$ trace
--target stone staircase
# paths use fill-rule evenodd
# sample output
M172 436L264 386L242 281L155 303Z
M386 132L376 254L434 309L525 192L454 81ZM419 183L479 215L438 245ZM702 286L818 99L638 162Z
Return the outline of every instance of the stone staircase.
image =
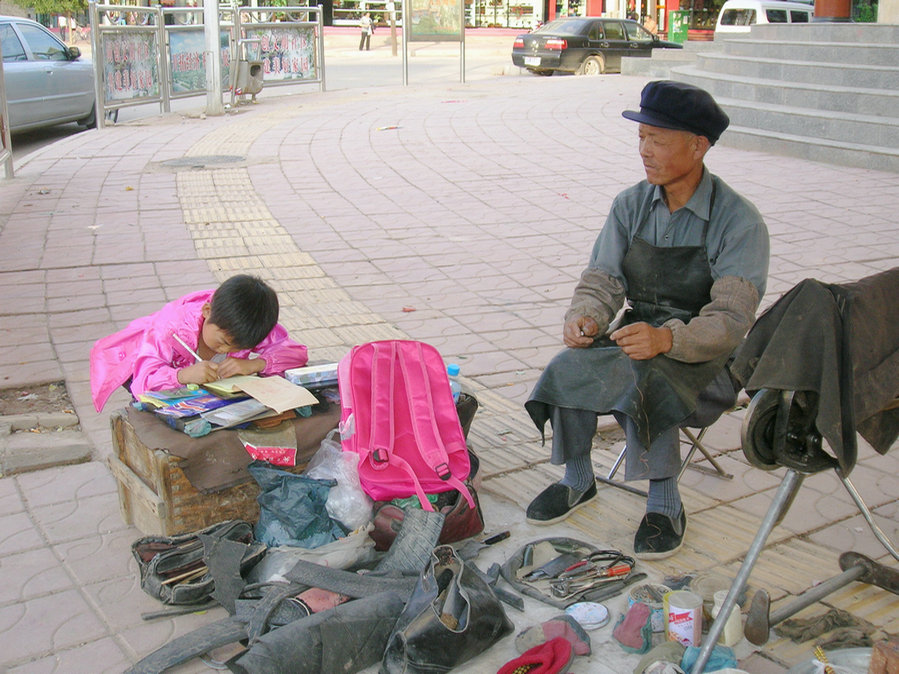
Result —
M703 48L692 53L693 59L686 63L667 60L671 78L692 83L709 90L731 117L731 125L721 141L728 146L794 156L815 161L899 172L899 25L836 23L814 23L800 26L767 25L755 26L747 36L716 41L713 49Z

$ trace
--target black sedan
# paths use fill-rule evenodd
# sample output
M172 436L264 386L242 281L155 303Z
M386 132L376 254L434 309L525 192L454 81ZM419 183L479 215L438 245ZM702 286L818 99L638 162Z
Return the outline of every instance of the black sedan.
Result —
M549 75L556 71L587 75L595 75L607 72L620 72L622 57L650 57L654 48L682 48L681 44L661 40L635 21L619 19L591 17L569 17L553 20L530 33L517 36L513 45L512 58L514 64L536 74Z

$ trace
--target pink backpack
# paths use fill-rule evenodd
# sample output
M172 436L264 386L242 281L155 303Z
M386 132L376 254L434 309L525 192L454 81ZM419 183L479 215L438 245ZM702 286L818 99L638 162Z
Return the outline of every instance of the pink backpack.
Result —
M464 482L470 471L469 455L442 357L433 346L417 341L389 340L356 345L338 364L338 382L342 408L340 430L343 450L359 453L359 475L362 489L375 500L387 500L417 495L424 510L434 510L425 495L456 489L467 499L471 508L476 506Z

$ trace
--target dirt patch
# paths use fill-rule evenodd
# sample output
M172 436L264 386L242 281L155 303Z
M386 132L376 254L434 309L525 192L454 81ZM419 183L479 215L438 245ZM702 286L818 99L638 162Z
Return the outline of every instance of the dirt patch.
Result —
M53 383L4 389L0 389L0 415L9 415L42 413L65 412L74 413L73 406L63 381Z

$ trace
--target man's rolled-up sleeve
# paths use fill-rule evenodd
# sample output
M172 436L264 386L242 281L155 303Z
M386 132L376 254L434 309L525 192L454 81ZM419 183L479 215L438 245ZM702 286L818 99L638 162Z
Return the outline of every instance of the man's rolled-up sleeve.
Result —
M581 275L580 280L575 289L571 304L565 316L566 322L577 316L584 316L593 319L599 327L599 335L605 334L611 321L623 305L625 294L624 286L621 281L599 269L587 268Z
M666 355L672 359L684 362L705 362L734 351L753 323L760 300L756 286L747 279L734 276L724 276L715 281L710 292L711 301L701 309L700 313L686 324L674 318L663 324L672 331L672 348Z

